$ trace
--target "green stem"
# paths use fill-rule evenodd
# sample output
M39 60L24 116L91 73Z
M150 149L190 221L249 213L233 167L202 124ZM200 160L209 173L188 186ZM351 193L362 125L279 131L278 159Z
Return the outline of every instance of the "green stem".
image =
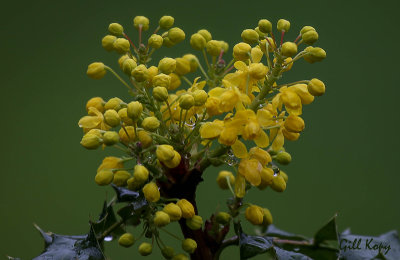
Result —
M180 238L174 234L163 228L159 228L159 229L173 237L180 241L184 241L182 240L184 239Z
M285 84L274 86L275 89L278 89L285 86L290 86L298 84L308 84L309 82L309 80L302 80L300 81L293 82L291 83Z
M206 63L209 70L211 68L209 63L205 49L202 49L202 52Z
M197 58L196 57L196 62L197 62L200 69L203 75L204 75L207 80L209 80L209 78L203 67Z
M184 76L181 76L181 77L191 88L192 84L188 78Z
M105 66L105 69L109 71L121 82L131 91L132 91L132 87L127 84L116 72L109 67L107 66Z
M265 82L264 86L260 91L259 93L254 99L250 105L249 108L253 110L254 111L256 111L259 105L262 101L267 95L278 78L282 70L283 57L281 55L277 55L277 61L275 64L275 66Z

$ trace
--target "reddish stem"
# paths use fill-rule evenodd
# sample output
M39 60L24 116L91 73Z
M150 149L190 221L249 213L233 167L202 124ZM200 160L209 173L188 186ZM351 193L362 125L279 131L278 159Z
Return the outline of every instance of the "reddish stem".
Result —
M142 38L142 31L143 25L141 24L139 24L139 45L140 47L142 40L141 42Z
M273 40L275 44L276 47L276 42L273 32L271 30L271 35Z
M281 33L281 39L280 46L282 46L285 32L284 29Z
M128 34L123 33L123 36L129 41L131 45L134 49L136 52L137 50L137 49L133 42L131 40L127 35Z
M301 38L301 34L299 34L295 40L294 43L295 43Z
M219 63L222 58L223 54L224 54L224 50L221 50L218 58L218 62L216 63Z

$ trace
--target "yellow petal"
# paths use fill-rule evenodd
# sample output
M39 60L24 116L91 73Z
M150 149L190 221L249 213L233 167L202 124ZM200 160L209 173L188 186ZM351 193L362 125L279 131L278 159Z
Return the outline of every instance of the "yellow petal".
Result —
M79 127L84 128L92 129L98 127L99 125L102 121L102 119L96 116L85 116L81 118L78 123Z
M246 147L244 143L239 140L235 140L237 141L231 146L233 152L236 157L241 158L246 158L248 155Z
M283 146L284 142L284 137L282 131L283 130L279 130L275 139L272 145L272 149L275 151L279 151Z
M223 128L221 125L213 122L208 122L201 126L200 131L201 138L206 139L210 139L215 138L219 136Z
M238 70L243 71L247 71L247 66L244 62L240 61L236 61L234 64L234 67Z
M282 110L282 106L281 93L277 94L272 100L272 105L274 110Z
M259 63L261 61L263 54L263 53L259 47L257 46L253 48L252 48L251 52L252 62L255 63Z
M244 177L240 174L237 174L236 178L235 179L235 193L236 197L241 198L243 198L246 192L245 188L246 186L246 181Z
M288 90L294 91L300 98L302 104L307 105L313 102L314 98L308 91L307 85L305 84L297 84L288 88Z
M273 124L273 120L272 119L273 115L270 110L265 109L261 109L257 111L257 119L259 123L262 127L266 127L271 125Z
M258 147L264 148L268 146L269 144L269 139L267 134L262 130L260 131L260 135L255 138L254 141Z
M211 97L220 97L226 90L225 88L217 87L214 88L208 92L208 95Z

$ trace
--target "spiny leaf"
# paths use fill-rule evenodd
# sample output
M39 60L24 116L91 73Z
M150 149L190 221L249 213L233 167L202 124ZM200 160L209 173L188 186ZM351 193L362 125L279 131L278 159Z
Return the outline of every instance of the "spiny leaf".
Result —
M45 240L45 249L42 254L34 258L33 260L46 260L50 259L55 260L75 259L86 260L100 260L104 259L102 252L98 244L93 235L88 234L79 236L70 236L62 235L51 233L46 233L36 225L36 227L39 231Z
M108 205L107 202L104 202L102 211L97 221L91 223L95 234L97 235L95 236L101 236L101 234L113 225L118 221L114 212L113 208L112 203ZM112 236L116 236L124 233L124 230L120 227L116 228L116 230L115 228L111 234Z

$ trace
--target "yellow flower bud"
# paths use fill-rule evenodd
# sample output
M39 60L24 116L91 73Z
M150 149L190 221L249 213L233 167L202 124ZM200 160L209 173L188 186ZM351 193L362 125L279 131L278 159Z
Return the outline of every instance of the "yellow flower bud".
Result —
M122 71L122 69L123 63L126 59L131 58L126 54L124 55L123 55L118 59L118 63ZM135 60L136 62L136 57Z
M170 29L169 29L168 33L168 37L170 41L171 41L175 44L176 44L184 40L185 38L185 34L183 30L177 27L175 27Z
M142 122L142 127L146 130L152 132L158 129L160 125L160 123L158 119L156 117L152 116L150 117L146 117Z
M153 89L153 97L158 101L162 102L167 100L168 98L168 90L164 87L162 87L158 86Z
M217 223L224 225L230 224L229 223L231 219L231 215L225 212L220 212L216 215L216 219Z
M174 151L174 156L172 160L166 161L163 162L165 166L171 169L176 168L180 163L181 159L181 155L176 151Z
M245 127L242 135L245 140L253 140L260 135L261 128L257 121L256 123L253 119L252 121L248 122Z
M86 134L82 137L80 144L87 149L92 150L97 149L102 143L103 142L101 138L99 138L99 136L92 134L88 134L90 133Z
M290 22L284 19L280 19L279 21L278 19L277 28L279 31L283 31L288 32L290 28Z
M265 19L261 19L258 24L258 27L261 32L266 33L270 33L272 30L272 26L271 22Z
M134 141L136 136L135 137L135 132L134 127L130 126L125 126L125 127L120 129L119 131L120 141L126 144L130 144L129 143Z
M256 27L254 30L256 31L259 37L259 39L265 39L265 37L269 34L264 33L260 31L259 27Z
M157 67L153 66L149 67L148 70L149 76L148 81L151 82L152 82L153 78L160 73L159 72L159 71Z
M249 73L251 77L257 80L260 80L264 78L268 72L268 67L265 66L261 63L251 63L249 67Z
M253 44L257 43L259 39L259 35L258 34L255 30L251 29L246 29L242 31L241 36L244 42L249 44Z
M127 106L127 114L133 121L137 121L140 117L143 110L143 106L140 102L136 101L132 101L134 102L130 102Z
M291 159L292 159L290 154L284 151L283 151L279 153L278 153L275 158L275 162L276 161L280 164L284 165L288 165L291 161Z
M270 154L266 151L258 147L254 147L250 149L249 154L250 158L252 158L256 159L264 166L268 164L268 163L272 161Z
M125 125L133 125L133 123L134 123L132 119L128 117L127 110L127 108L121 108L118 112L118 114Z
M274 175L274 171L270 168L263 168L260 173L261 181L260 185L256 186L261 190L266 188L268 186L272 184L272 182Z
M228 43L224 41L220 41L221 47L225 54L227 52L229 48L229 44Z
M141 82L145 81L149 78L149 74L148 70L145 65L141 64L136 67L136 68L132 70L131 74L135 79L136 81Z
M164 257L164 258L168 259L172 259L174 257L175 253L174 249L171 247L167 246L163 248L162 248L161 252Z
M150 243L144 242L142 243L141 243L138 249L139 253L143 256L147 256L151 254L152 252L152 245Z
M100 172L101 170L112 169L124 168L122 159L117 157L109 156L110 157L105 157L102 162L102 164L98 167L97 172Z
M93 62L88 66L87 73L88 76L93 79L99 79L103 78L106 73L105 66L102 62Z
M199 33L196 33L192 35L190 39L190 44L193 49L197 50L201 50L205 48L207 42L205 38Z
M129 41L124 38L117 38L114 42L113 44L114 48L118 53L123 54L127 53L128 52L130 48L130 44Z
M229 179L229 181L232 187L235 183L235 178L232 173L233 172L222 170L224 171L220 171L218 175L216 180L218 185L221 189L225 189L225 190L229 188L227 180L228 177Z
M196 71L198 67L198 63L197 60L198 60L196 56L192 54L187 54L183 56L183 58L189 61L190 67L190 72L194 72Z
M116 111L112 109L108 109L104 114L104 119L106 123L112 127L119 125L121 120L117 112L118 111Z
M167 37L163 37L163 46L170 48L170 47L174 46L174 43Z
M138 181L136 178L132 177L127 180L127 185L128 189L136 191L138 191L143 184L143 183Z
M115 144L119 142L119 134L117 132L113 131L108 131L103 134L103 141L105 145L110 146Z
M303 42L309 45L311 45L313 44L318 40L319 36L317 32L312 30L311 30L307 32L303 34L302 33L302 38Z
M250 205L252 206L247 207L245 212L245 216L248 221L254 225L259 225L263 223L263 216L264 218L263 210L259 207L255 205Z
M111 23L108 28L109 33L115 36L120 36L122 35L124 31L122 25L121 25L118 23Z
M147 201L152 202L157 202L160 198L160 193L158 187L154 182L150 182L144 186L142 190L145 197Z
M290 57L294 56L297 52L297 45L295 43L291 42L286 42L282 44L282 47L281 52L284 56L289 57Z
M172 27L174 23L174 18L171 16L162 16L159 21L159 24L160 28L164 29L168 29Z
M251 47L249 44L243 42L236 44L233 48L233 55L236 60L245 60L249 59L249 54L251 51Z
M305 26L301 29L300 34L301 35L302 35L310 31L316 31L314 27L309 26Z
M262 209L263 213L263 223L261 223L265 226L270 225L273 223L273 218L270 212L267 208L264 208Z
M182 216L182 212L180 208L180 207L173 203L168 203L170 204L165 205L163 209L163 211L169 215L171 221L178 221Z
M173 159L175 155L174 151L175 152L173 147L169 145L158 145L157 148L156 153L157 159L161 161L162 162L169 161Z
M188 94L185 94L181 96L179 100L179 105L182 109L186 109L187 110L194 106L195 102L194 97L192 95Z
M147 131L141 130L139 131L138 132L138 138L141 143L142 147L145 148L149 147L152 144L153 140L151 136Z
M155 225L158 227L163 227L169 224L170 222L170 218L168 214L162 211L157 211L153 220Z
M220 53L222 49L222 46L221 41L213 40L211 40L206 43L206 49L207 53L214 57L219 56Z
M282 131L283 134L285 139L292 141L294 141L298 140L298 139L300 135L301 134L292 132L286 130L286 128L283 128Z
M189 259L186 255L182 254L178 254L176 255L171 259L174 260L189 260Z
M205 29L202 29L197 32L198 33L204 37L204 38L207 42L211 40L212 40L212 36L210 32L209 31Z
M288 176L285 172L284 173L281 169L279 173L281 175L279 176L283 176L282 177L285 181L287 184L288 180Z
M194 208L192 204L187 200L185 199L181 199L175 204L179 206L182 212L182 217L186 219L193 218L193 217L195 214Z
M190 67L190 62L183 58L176 58L176 68L174 72L179 75L185 75L189 73L191 68Z
M159 49L162 45L163 43L163 39L160 35L154 34L148 39L148 42L149 46L155 49Z
M301 117L293 115L289 115L286 119L284 123L284 126L287 131L298 133L304 130L305 126L304 120Z
M177 88L181 85L181 81L178 75L174 73L172 73L168 75L171 77L171 82L168 88L168 90L175 90Z
M167 57L160 60L158 66L159 71L160 71L165 74L169 74L176 70L176 60L171 58L169 58Z
M142 30L144 31L148 30L149 26L149 19L147 17L143 16L137 16L135 17L134 18L133 23L135 28L139 30L139 26L141 25L142 26Z
M118 241L119 245L126 247L129 247L133 245L135 241L135 240L132 234L130 233L126 233L122 235L121 235Z
M192 93L194 99L195 105L196 106L200 106L204 105L207 100L208 96L207 92L206 92L203 90L197 90Z
M202 225L203 225L203 221L201 216L195 215L191 218L187 218L186 220L186 224L190 229L195 230L201 229Z
M119 111L121 109L121 105L123 102L120 98L116 97L110 99L105 103L104 108L106 110L112 110Z
M131 174L128 172L124 170L122 170L114 173L113 183L118 186L121 187L126 186L127 184L127 180L131 178Z
M114 176L113 172L110 170L102 170L98 172L95 177L95 181L98 185L103 186L110 184L113 180Z
M104 100L100 97L94 97L90 99L89 99L87 103L86 104L86 110L89 111L89 108L92 107L96 108L99 112L103 113L104 109L104 104L105 104Z
M325 92L325 85L321 80L314 78L309 82L307 87L310 94L314 96L322 96Z
M134 168L134 170L133 177L139 182L143 183L147 181L149 176L149 172L147 168L142 165L136 165Z
M281 175L276 175L278 176L274 176L273 179L271 186L271 188L275 191L279 192L283 192L286 188L286 183L284 179Z
M124 73L130 76L131 75L133 70L137 67L137 63L132 59L128 58L129 59L125 59L124 63L123 61L122 69Z
M161 73L161 74L154 76L152 80L153 86L164 87L164 88L168 88L171 82L171 77L168 75Z
M305 50L308 54L304 56L304 58L307 62L312 63L321 61L326 58L326 53L322 48L309 46Z
M190 254L194 253L197 247L197 244L195 240L188 238L186 239L182 242L182 246L183 250Z
M116 40L118 38L113 35L106 35L106 36L102 38L102 47L107 51L112 51L114 48L114 43Z

